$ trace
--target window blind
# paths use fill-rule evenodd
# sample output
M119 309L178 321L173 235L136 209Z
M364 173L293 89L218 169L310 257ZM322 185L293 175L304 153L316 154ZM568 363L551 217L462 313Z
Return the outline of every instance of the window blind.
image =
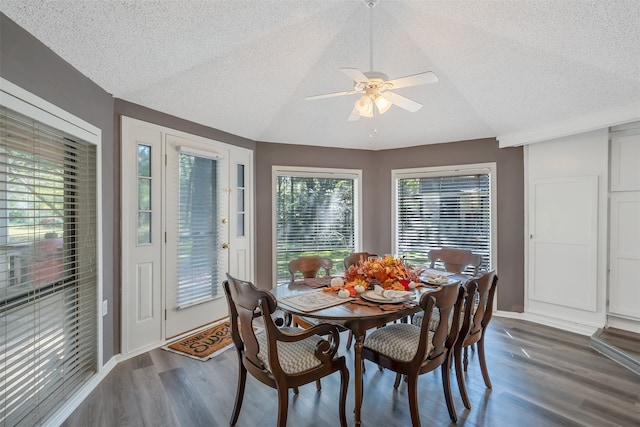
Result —
M328 173L326 176L310 176L280 175L276 177L276 218L277 274L279 280L289 278L288 262L302 255L316 255L333 259L334 271L341 268L344 257L355 250L356 234L357 178L333 177Z
M96 166L96 149L94 145L77 139L4 107L0 106L0 426L29 426L39 424L70 398L97 369L97 343Z
M416 265L424 265L429 262L427 254L429 250L444 247L452 247L466 249L483 256L482 268L486 268L490 265L491 243L491 233L490 172L446 176L405 176L396 179L396 253L404 257L410 263Z
M220 207L218 189L220 180L219 175L219 161L212 157L203 157L184 152L179 152L179 216L177 225L179 230L178 259L178 307L186 307L222 295L221 285L223 280L217 254L222 241L221 235L222 231Z

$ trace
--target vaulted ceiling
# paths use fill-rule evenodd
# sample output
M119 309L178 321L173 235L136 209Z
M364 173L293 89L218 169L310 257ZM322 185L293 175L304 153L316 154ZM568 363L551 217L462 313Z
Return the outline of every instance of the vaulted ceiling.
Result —
M323 146L375 149L402 147L530 132L591 115L640 105L640 1L632 0L571 1L567 0L424 1L410 0L379 0L373 11L373 68L394 78L432 70L440 82L395 90L425 106L414 114L394 106L382 116L347 122L357 95L306 101L305 96L353 89L353 81L339 70L347 66L369 72L370 11L363 0L336 0L86 1L82 0L40 1L0 0L0 10L113 96L253 140Z

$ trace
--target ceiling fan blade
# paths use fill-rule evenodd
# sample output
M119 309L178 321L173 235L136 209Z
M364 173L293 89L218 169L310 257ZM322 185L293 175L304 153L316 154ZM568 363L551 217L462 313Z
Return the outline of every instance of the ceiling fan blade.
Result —
M384 92L383 96L397 106L411 112L416 112L424 106L417 102L403 96L390 92Z
M354 90L349 90L351 91L346 91L330 93L311 96L308 96L304 98L307 100L313 100L327 98L353 94L358 92Z
M432 72L430 71L407 76L387 81L392 84L392 89L405 88L403 87L415 86L425 84L438 82L438 77Z
M341 68L340 70L352 79L353 81L358 83L363 82L368 82L368 79L366 75L359 70L355 68Z
M360 119L360 115L356 107L354 107L347 120L350 121L356 121Z

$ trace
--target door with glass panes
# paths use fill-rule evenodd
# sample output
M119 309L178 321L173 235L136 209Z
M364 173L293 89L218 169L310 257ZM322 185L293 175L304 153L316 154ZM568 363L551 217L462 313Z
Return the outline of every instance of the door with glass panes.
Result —
M253 206L251 192L252 151L176 131L125 117L122 124L122 157L123 303L123 354L156 345L160 342L223 318L227 315L227 307L221 286L227 272L246 280L253 280Z

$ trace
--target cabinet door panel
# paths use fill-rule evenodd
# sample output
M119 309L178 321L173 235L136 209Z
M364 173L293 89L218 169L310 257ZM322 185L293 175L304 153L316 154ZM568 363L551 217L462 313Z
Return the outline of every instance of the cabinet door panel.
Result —
M610 259L609 309L609 313L640 319L640 192L627 192L623 193L611 193L611 236Z

